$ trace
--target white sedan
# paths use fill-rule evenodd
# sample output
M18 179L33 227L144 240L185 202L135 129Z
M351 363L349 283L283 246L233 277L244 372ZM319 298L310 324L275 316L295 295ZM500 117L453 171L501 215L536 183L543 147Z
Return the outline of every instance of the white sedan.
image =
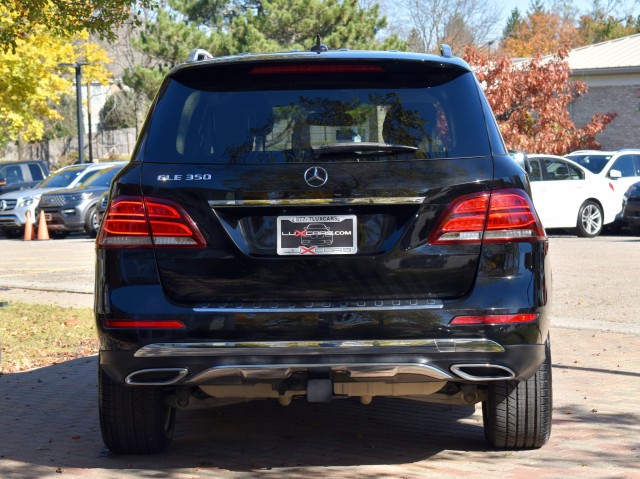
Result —
M540 154L529 154L525 160L525 166L530 178L534 205L545 228L575 228L579 237L594 237L600 234L604 225L613 222L620 207L618 199L608 182L576 163L563 157Z

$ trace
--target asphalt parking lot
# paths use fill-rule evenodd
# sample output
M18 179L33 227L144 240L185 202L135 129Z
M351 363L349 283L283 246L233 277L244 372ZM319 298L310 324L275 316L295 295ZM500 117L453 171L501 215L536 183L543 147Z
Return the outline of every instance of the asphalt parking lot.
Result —
M300 401L287 408L267 401L178 414L175 442L165 454L151 456L113 456L102 445L97 416L96 357L88 357L26 372L0 375L0 477L17 479L58 477L125 478L326 478L442 478L447 477L640 478L640 298L640 238L607 236L587 240L568 236L551 236L550 245L554 279L552 326L554 391L554 416L551 442L535 451L493 451L484 442L480 409L437 406L399 399L375 401L368 407L348 400L315 405ZM81 236L59 241L27 242L0 239L0 300L57 302L67 306L92 307L93 241Z

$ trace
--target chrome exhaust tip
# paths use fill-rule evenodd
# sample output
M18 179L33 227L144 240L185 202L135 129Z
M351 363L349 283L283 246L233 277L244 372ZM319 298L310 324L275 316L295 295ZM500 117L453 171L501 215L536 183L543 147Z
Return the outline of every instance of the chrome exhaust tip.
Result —
M188 369L184 368L158 368L156 369L145 369L136 371L129 374L125 379L125 383L130 385L151 386L163 386L175 384L188 375Z
M470 381L487 381L510 380L515 378L515 372L509 368L501 365L491 364L458 364L451 367L451 371L461 378Z

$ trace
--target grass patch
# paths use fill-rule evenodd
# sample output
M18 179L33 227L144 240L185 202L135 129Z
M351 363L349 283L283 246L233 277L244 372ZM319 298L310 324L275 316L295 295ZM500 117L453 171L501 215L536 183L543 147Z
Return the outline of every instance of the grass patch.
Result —
M50 365L97 353L97 339L92 310L87 308L72 308L49 305L10 302L8 306L0 307L0 336L2 359L0 366L0 373L12 373Z

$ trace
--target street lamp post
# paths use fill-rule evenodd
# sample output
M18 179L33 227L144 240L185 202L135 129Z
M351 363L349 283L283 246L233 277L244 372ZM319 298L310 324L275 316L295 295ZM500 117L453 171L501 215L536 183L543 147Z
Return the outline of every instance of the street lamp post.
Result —
M88 152L89 156L88 161L93 163L92 139L92 130L91 103L92 99L91 90L91 83L89 80L87 83L87 115L88 123L87 121L88 127Z
M89 64L86 62L76 62L74 63L60 63L59 67L71 67L75 68L76 82L76 96L77 118L78 139L79 161L80 163L84 163L84 149L83 138L84 134L83 127L82 100L82 93L81 89L82 81L82 66Z

